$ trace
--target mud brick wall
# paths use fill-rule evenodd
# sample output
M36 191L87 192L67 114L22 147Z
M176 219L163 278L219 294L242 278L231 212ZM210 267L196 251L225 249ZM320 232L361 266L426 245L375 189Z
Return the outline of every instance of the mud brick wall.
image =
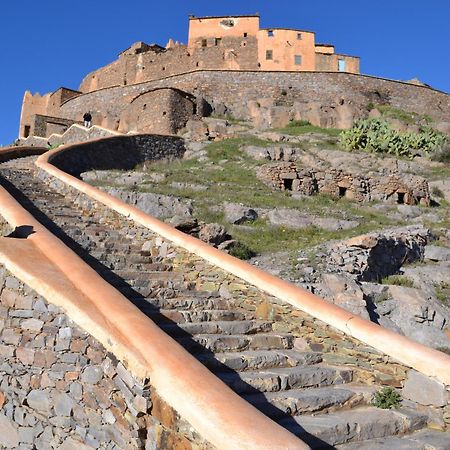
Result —
M189 424L181 420L173 409L160 399L147 380L137 379L111 354L97 341L68 318L64 311L48 302L25 285L0 265L0 447L45 450L53 449L80 450L95 448L116 450L123 449L156 449L169 448L186 450L207 448L207 444L201 444Z

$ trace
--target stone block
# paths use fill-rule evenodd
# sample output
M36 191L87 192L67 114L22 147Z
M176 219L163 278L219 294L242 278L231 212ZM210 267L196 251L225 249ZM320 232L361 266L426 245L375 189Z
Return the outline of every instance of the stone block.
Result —
M410 370L404 385L402 392L403 397L418 403L422 405L440 407L442 407L446 405L448 401L448 393L446 390L445 385L414 370Z
M9 418L2 413L0 413L0 444L7 448L17 448L19 444L19 436L17 428Z
M33 318L31 318L26 320L22 321L21 326L22 329L39 332L42 330L44 323L43 321Z
M26 397L27 404L33 409L41 413L46 414L50 412L52 406L50 397L48 392L43 390L32 390Z

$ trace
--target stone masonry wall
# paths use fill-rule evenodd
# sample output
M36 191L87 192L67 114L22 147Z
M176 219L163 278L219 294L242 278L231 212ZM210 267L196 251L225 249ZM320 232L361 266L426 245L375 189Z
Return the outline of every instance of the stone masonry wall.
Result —
M151 90L166 87L177 88L198 98L205 98L219 114L229 113L235 117L252 120L264 127L292 119L308 119L320 126L330 126L349 127L353 120L367 116L369 104L387 104L404 110L429 115L438 123L449 123L450 105L450 95L421 86L366 76L343 73L293 72L265 72L199 71L193 72L144 83L99 90L73 98L62 105L60 111L61 117L76 120L87 110L93 113L94 123L117 130L121 115L135 97ZM263 120L263 116L270 117Z
M328 325L321 321L274 297L268 295L257 288L235 276L213 265L151 232L147 229L128 220L76 190L54 179L41 170L39 176L83 208L94 208L103 212L108 221L129 230L129 234L151 242L146 244L146 250L151 249L151 253L164 262L173 265L174 271L181 272L187 285L200 291L219 293L223 297L229 299L239 307L256 312L258 319L275 321L273 331L291 333L297 337L296 348L323 352L324 362L352 367L355 371L355 380L365 384L378 384L397 387L402 387L411 369L399 363L392 358ZM446 406L444 414L445 419L450 425L450 405Z
M316 193L323 193L352 200L363 202L375 200L404 204L430 206L431 199L427 180L419 176L409 174L370 172L363 174L353 173L334 168L328 169L320 169L299 167L295 162L268 163L256 169L258 178L271 188L279 190L289 190L306 195L312 195Z
M93 169L98 170L104 170L120 168L125 170L134 168L139 164L149 160L180 158L185 151L184 142L181 138L168 136L148 135L133 135L129 136L119 136L97 141L87 142L76 147L72 147L57 155L51 162L61 169L73 175L79 175L79 174Z
M190 426L179 418L175 412L159 398L148 380L137 379L111 354L95 339L71 321L61 309L47 302L0 265L0 447L43 450L56 449L64 450L113 449L157 449L168 448L187 450L205 448Z

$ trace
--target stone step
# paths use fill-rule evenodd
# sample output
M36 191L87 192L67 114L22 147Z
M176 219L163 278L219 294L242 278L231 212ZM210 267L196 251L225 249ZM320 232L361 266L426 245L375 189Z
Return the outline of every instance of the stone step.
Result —
M214 353L252 350L291 349L293 346L293 336L279 333L259 333L247 335L246 334L236 335L208 334L199 334L189 337L178 338L177 340L187 351L199 354L204 351L209 351Z
M212 310L198 310L196 311L176 309L159 309L148 315L155 323L177 323L177 324L198 322L217 321L241 321L249 319L242 312L230 310L222 310L218 309Z
M386 450L390 449L395 450L450 450L450 432L444 432L436 430L424 429L405 436L397 437L396 436L373 439L362 442L353 442L337 446L334 448L341 450Z
M315 388L295 389L277 392L270 392L245 395L242 397L265 414L274 419L279 419L297 415L331 411L338 408L348 408L367 403L368 399L357 390L353 390L351 383L342 387L331 386Z
M179 295L172 298L145 298L141 297L129 298L134 304L143 306L146 304L150 304L153 308L172 309L181 309L193 311L218 309L219 310L232 309L233 305L223 298L219 297L211 296L207 293L204 293L192 291L192 295L179 296Z
M295 434L314 448L320 448L321 441L333 446L350 442L359 442L384 437L407 433L426 426L427 416L409 409L387 410L366 406L349 410L311 416L304 415L282 419L279 423L294 434Z
M172 324L162 324L160 327L168 334L173 337L186 337L198 334L222 334L226 335L245 334L253 334L272 331L272 323L270 322L254 320L246 320L242 321L213 321L192 323Z
M283 391L289 389L296 389L312 387L320 387L348 383L352 382L353 376L353 371L346 368L330 367L319 364L320 365L290 367L284 368L276 368L250 372L215 374L221 378L231 389L240 394L244 394L260 392L274 392Z
M195 355L198 360L213 371L222 372L228 368L234 371L254 371L262 369L271 369L277 367L291 367L311 365L322 362L322 357L320 353L312 352L298 352L294 350L281 350L251 350L239 352L228 352L213 354L199 354Z

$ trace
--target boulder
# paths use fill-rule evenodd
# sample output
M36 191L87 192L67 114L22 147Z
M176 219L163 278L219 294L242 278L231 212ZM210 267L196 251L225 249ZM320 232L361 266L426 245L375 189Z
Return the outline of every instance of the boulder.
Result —
M193 211L192 202L187 200L182 200L175 197L147 192L138 192L117 188L108 188L106 192L140 209L144 212L158 218L178 216L190 217Z
M422 405L428 406L441 407L446 406L448 399L448 394L445 385L429 377L414 370L410 370L409 372L402 391L402 396L407 399L411 400Z
M351 277L343 275L331 274L322 274L322 283L317 286L317 288L324 297L339 306L357 315L369 320L369 315L367 309L367 305L364 297L364 293L359 284L354 281Z
M199 234L199 238L203 241L210 244L216 245L216 246L230 239L230 237L227 233L225 229L222 225L215 223L206 224L201 227Z
M350 229L359 225L359 222L330 218L320 218L306 214L298 210L286 209L274 209L268 213L268 220L272 225L281 226L293 229L303 229L311 226L315 226L329 231L335 231L343 229Z
M254 146L247 146L243 148L244 153L248 155L251 158L257 160L269 160L270 158L267 148Z
M241 224L245 222L250 222L256 220L258 216L257 212L253 209L249 208L245 206L232 203L226 203L224 206L225 220L230 223L237 225Z
M431 245L427 245L425 248L424 258L427 260L436 261L450 261L450 249L443 247Z
M436 298L431 291L424 289L418 289L401 286L389 286L390 299L377 305L377 311L379 314L387 317L399 327L405 335L425 345L435 348L450 349L450 340L446 334L447 327L450 322L450 310L443 305Z

